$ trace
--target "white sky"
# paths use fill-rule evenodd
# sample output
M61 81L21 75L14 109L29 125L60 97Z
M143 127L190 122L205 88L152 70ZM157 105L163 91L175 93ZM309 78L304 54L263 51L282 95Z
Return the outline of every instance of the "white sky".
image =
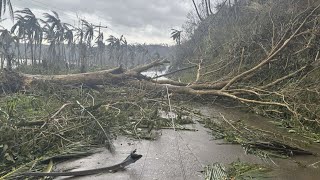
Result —
M15 10L26 8L30 8L38 18L43 18L42 13L48 13L52 10L56 11L59 15L61 20L66 23L75 24L77 23L77 16L87 20L88 22L99 25L100 21L102 25L110 27L104 31L106 39L110 34L118 37L123 34L129 43L138 43L157 44L162 43L171 45L175 43L170 37L171 28L181 29L182 24L186 21L187 12L193 11L192 0L11 0ZM8 19L0 24L8 28L12 27L12 22Z

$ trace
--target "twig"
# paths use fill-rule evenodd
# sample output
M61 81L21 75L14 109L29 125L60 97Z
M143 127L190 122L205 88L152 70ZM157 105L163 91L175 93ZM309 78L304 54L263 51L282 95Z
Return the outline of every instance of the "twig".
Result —
M265 89L278 83L286 79L290 78L294 76L300 72L301 72L307 68L307 66L303 66L303 67L294 72L291 73L276 80L264 86L260 87L261 89Z
M74 103L66 103L62 105L50 118L50 119L54 119L63 109L69 105L72 105Z
M320 163L320 161L318 161L312 164L308 165L308 167L313 166L311 167L315 167L316 164Z
M238 73L240 73L240 71L244 58L244 52L245 50L243 46L242 50L240 62L238 69Z
M223 120L228 123L231 127L240 133L243 133L239 130L231 123L224 117L225 116L221 114L223 113L219 113Z
M96 122L103 132L105 136L108 141L109 145L112 146L112 142L111 139L104 129L101 124L92 113L87 110L86 109L83 105L81 105L79 101L76 101L78 105L92 117Z
M89 93L86 94L91 97L92 101L92 106L96 105L95 104L95 100L93 96Z
M281 46L277 44L270 52L270 54L257 65L254 67L236 76L229 81L222 89L223 90L227 90L230 86L236 82L237 82L242 78L252 73L257 71L263 66L269 62L280 52L286 47L301 29L305 24L309 18L320 6L320 3L317 7L312 10L302 22L298 28L291 34L291 36L284 41Z

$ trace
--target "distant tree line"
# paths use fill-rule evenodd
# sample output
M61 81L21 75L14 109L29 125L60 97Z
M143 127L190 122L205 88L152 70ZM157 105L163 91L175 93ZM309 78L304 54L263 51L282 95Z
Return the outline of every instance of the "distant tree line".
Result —
M85 72L88 66L118 66L121 64L126 67L130 67L149 62L154 58L160 58L160 56L167 56L170 48L166 45L163 45L129 44L124 36L116 37L111 35L107 38L104 37L103 29L108 27L91 23L83 19L79 19L77 26L66 23L61 20L58 13L54 11L50 13L44 13L41 19L37 17L31 10L27 8L13 12L10 1L1 1L0 13L2 16L8 6L11 13L15 20L14 26L9 30L1 26L0 33L0 46L1 68L3 68L5 61L8 69L11 69L13 65L18 66L29 63L32 65L38 64L42 64L45 68L57 66L64 67L62 66L80 68L80 72Z

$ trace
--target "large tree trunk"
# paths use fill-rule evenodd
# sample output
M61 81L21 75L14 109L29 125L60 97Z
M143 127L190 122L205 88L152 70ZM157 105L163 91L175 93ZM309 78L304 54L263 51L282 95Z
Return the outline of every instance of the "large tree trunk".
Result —
M165 60L158 60L149 64L128 70L126 70L120 66L120 67L113 69L87 73L60 75L38 75L20 74L9 71L3 71L1 83L4 90L14 90L16 91L37 85L43 83L53 83L65 85L73 85L84 84L88 86L103 85L107 84L110 85L122 85L140 88L142 87L147 90L162 92L169 92L183 94L200 96L205 95L220 96L239 101L246 104L250 103L268 106L277 106L286 109L286 113L296 117L300 116L296 111L285 102L269 101L264 101L254 97L260 97L260 93L264 91L263 89L249 88L244 89L234 88L225 88L227 85L234 81L234 78L227 81L218 82L214 84L186 84L170 80L160 81L142 75L141 72L149 70L149 69L169 62ZM305 67L303 69L275 81L272 85L289 78L306 69Z
M10 73L10 76L16 76L18 82L20 82L20 88L31 87L35 84L43 82L48 83L54 83L67 85L84 84L90 86L108 84L115 84L122 83L130 79L145 79L149 80L152 79L141 75L141 72L145 71L153 67L161 65L169 62L166 60L158 60L144 66L137 67L129 70L126 70L121 66L117 68L113 69L87 73L72 74L64 75L34 75L19 73L14 73L6 71L2 73ZM8 79L2 79L2 82L9 85L12 78Z

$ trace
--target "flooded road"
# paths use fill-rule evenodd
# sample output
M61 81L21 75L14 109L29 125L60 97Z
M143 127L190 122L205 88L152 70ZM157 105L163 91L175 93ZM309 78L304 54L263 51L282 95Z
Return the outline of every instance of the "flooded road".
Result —
M273 159L274 163L264 161L255 156L245 154L243 148L239 145L218 144L224 141L218 140L213 140L209 130L198 123L189 126L199 131L182 131L164 130L158 131L162 134L156 141L136 140L124 137L120 137L115 142L116 152L113 156L106 150L88 157L58 164L55 171L61 171L77 167L73 170L83 170L104 167L116 164L124 160L133 149L137 149L137 153L144 155L141 159L128 167L125 171L88 176L83 177L67 178L68 179L77 179L81 180L92 179L113 179L111 180L129 179L138 180L143 179L147 180L154 179L154 180L161 179L186 179L190 180L205 179L202 172L205 166L217 162L224 164L228 164L238 160L246 162L263 164L274 169L270 175L272 179L300 179L315 180L320 178L320 173L319 164L310 165L319 161L320 158L315 156L302 156L289 159ZM215 119L219 119L220 112L231 121L243 120L246 119L250 125L265 128L269 131L280 131L276 133L286 133L276 129L274 125L267 122L271 120L259 116L238 111L223 108L216 106L211 107L205 106L200 108L202 115ZM320 146L313 146L310 150L318 152Z

